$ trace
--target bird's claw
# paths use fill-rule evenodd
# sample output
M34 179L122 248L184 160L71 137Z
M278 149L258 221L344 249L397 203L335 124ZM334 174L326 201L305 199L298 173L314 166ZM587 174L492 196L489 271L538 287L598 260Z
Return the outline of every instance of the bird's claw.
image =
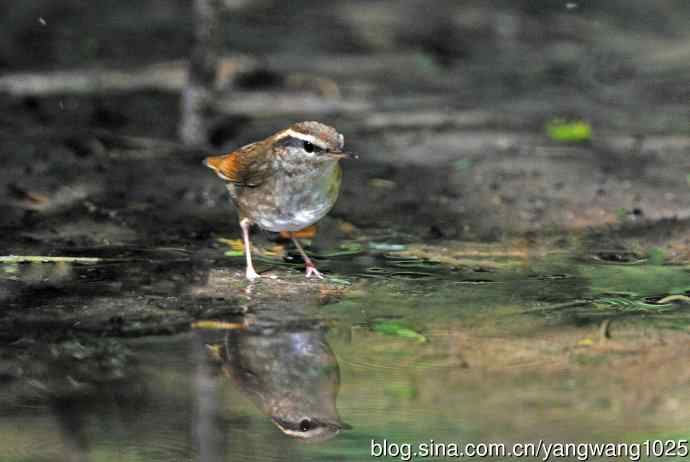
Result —
M251 282L252 282L261 277L253 268L248 268L246 271L246 278Z
M312 265L307 265L306 268L306 275L305 273L306 278L310 278L313 274L314 275L320 279L324 279L324 277L322 273L318 271L316 267Z

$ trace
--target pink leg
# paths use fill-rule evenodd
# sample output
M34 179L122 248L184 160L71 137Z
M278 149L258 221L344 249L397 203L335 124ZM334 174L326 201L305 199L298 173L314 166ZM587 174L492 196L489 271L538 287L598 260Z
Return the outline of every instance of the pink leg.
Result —
M255 272L253 265L251 255L251 245L249 235L250 224L249 220L245 218L240 221L240 225L242 229L244 244L246 260L246 277L249 281L253 281L261 276Z
M312 274L316 276L321 279L324 279L324 277L316 268L312 260L307 256L302 247L299 243L297 239L291 238L293 242L299 251L301 255L304 260L306 268L306 277L309 278Z

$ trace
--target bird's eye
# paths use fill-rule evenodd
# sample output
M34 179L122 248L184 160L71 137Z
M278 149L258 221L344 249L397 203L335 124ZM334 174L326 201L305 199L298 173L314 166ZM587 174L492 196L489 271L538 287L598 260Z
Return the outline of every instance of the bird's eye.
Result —
M303 147L304 149L307 153L311 153L313 152L315 147L314 146L313 144L307 141L304 141Z
M300 423L300 430L303 432L310 430L311 426L311 422L307 419L303 419Z

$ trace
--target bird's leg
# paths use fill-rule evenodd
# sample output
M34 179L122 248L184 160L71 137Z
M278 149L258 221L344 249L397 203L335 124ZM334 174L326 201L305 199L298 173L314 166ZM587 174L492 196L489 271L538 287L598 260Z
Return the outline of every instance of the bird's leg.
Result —
M245 218L240 221L240 225L242 229L245 252L246 260L246 278L251 281L255 280L255 279L261 277L256 272L253 266L251 255L251 245L249 235L250 225L250 221Z
M312 260L308 257L300 244L296 238L292 237L291 238L293 242L299 251L305 263L306 269L306 277L309 278L312 274L318 277L318 278L323 279L324 277L316 268Z

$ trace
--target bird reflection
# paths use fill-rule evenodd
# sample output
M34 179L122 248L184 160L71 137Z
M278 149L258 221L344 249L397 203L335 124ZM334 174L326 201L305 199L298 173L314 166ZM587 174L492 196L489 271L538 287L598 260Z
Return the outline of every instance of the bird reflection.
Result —
M326 330L323 325L315 324L294 323L290 325L255 326L242 329L233 329L226 332L221 342L208 346L210 354L220 364L225 375L233 379L239 387L263 413L270 417L276 426L287 435L305 441L322 441L332 438L348 426L341 421L336 408L336 398L339 387L339 369L335 356L325 338Z

